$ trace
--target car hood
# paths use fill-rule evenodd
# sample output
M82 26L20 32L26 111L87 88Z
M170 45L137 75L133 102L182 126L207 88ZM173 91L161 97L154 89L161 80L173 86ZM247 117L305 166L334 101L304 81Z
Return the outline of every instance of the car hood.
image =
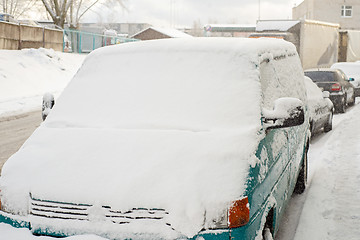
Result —
M259 136L256 128L204 131L139 129L135 130L77 128L55 128L40 126L21 149L7 161L3 168L1 180L2 198L6 208L10 211L20 213L27 212L30 192L35 199L73 203L104 205L123 211L135 208L154 208L165 209L169 214L168 220L173 228L185 235L192 236L204 228L205 220L210 221L218 217L229 205L232 201L241 197L244 192L251 160L255 157Z

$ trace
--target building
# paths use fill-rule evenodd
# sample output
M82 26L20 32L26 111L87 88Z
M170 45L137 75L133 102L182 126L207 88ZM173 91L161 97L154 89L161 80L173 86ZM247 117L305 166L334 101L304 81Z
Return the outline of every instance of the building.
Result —
M256 25L248 25L228 24L208 24L204 26L204 36L219 37L247 37L251 34L255 32Z
M136 35L131 36L131 38L142 40L151 40L156 39L171 38L175 38L192 37L192 36L181 31L175 29L171 29L154 27L150 27L146 29L135 34Z
M294 20L303 19L308 19L329 22L336 23L340 24L340 28L343 29L360 30L360 0L304 0L302 3L292 9L292 17Z

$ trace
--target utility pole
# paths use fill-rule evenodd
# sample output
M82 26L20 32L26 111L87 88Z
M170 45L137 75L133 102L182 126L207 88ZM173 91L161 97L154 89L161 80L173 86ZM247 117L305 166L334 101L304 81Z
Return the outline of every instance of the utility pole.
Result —
M260 10L261 8L260 9L261 2L260 1L262 0L258 0L258 19L259 21L261 17L260 12L261 14Z
M175 25L175 0L170 0L170 26L172 29Z

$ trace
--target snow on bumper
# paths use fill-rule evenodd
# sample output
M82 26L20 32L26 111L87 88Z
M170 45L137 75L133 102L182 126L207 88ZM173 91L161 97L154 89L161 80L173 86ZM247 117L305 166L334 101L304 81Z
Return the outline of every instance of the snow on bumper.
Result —
M230 235L229 230L213 230L203 231L191 238L188 238L178 232L168 223L166 223L166 216L168 213L163 209L134 209L124 212L113 210L108 206L98 206L82 204L65 203L41 200L30 197L30 207L28 216L23 216L15 215L0 211L0 222L8 224L16 228L29 228L33 234L57 237L64 237L83 234L92 234L111 239L179 239L189 239L199 240L224 239L228 240Z

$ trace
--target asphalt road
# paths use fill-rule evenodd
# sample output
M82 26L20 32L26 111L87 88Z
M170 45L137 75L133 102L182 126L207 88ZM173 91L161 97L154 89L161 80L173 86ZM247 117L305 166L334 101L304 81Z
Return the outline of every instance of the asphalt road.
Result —
M31 112L19 115L8 117L0 118L0 175L1 171L3 165L11 155L18 151L18 150L26 140L41 123L42 121L41 115L41 111L34 111L36 112Z

